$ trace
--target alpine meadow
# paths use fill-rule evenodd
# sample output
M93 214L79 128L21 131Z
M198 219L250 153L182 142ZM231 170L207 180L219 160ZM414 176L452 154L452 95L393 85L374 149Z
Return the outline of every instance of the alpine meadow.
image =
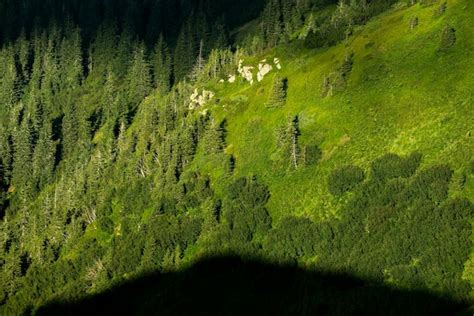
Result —
M0 0L0 315L466 315L474 312L474 0Z

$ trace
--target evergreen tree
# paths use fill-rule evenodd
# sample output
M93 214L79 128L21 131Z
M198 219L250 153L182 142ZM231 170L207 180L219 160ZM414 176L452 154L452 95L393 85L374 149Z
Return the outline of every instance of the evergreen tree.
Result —
M267 44L267 46L272 47L278 44L281 38L283 29L283 25L281 9L280 0L269 0L262 14L261 29L261 33Z
M43 75L41 83L41 93L42 99L46 107L48 107L52 115L59 116L61 111L60 106L57 101L57 95L59 92L61 79L60 78L60 67L57 56L55 48L55 40L52 36L48 41L46 49L42 57L42 69Z
M52 139L52 125L48 121L44 122L39 134L39 138L34 151L32 163L33 163L33 176L37 183L37 185L40 190L50 183L51 183L54 171L55 163L56 145Z
M282 107L286 103L287 89L287 79L283 78L279 75L275 75L272 85L268 101L266 105L268 107Z
M14 56L14 52L10 49L2 49L0 52L0 104L7 109L11 108L18 99L20 95L18 84L19 77L17 71ZM4 109L0 109L1 112Z
M105 81L101 103L102 110L104 114L104 121L107 122L119 118L124 118L126 115L126 111L123 107L121 103L119 94L122 92L118 90L118 85L116 76L110 66L105 76Z
M68 90L68 95L81 84L84 76L82 54L82 40L80 32L77 28L70 31L68 35L61 42L59 56L60 77L61 79L60 85L62 90Z
M186 22L182 27L179 35L177 41L174 53L174 60L173 64L174 68L174 76L175 82L179 81L189 74L192 69L195 62L195 51L194 40L192 36L191 27L191 22Z
M292 117L290 116L287 123L279 128L277 131L277 142L278 150L280 158L284 163L288 163L290 168L297 169L300 165L302 163L301 158L301 147L299 143L299 138L301 134L299 128L299 120L298 116Z
M214 154L221 153L225 147L225 121L219 124L213 119L212 120L205 133L204 138L204 149L207 154Z
M30 124L28 118L24 118L22 121L20 126L16 127L14 134L14 153L12 177L12 182L23 203L25 203L31 198L33 191L33 184L31 180L32 170L32 166L31 162L32 158L32 140Z
M133 34L128 28L124 28L121 33L116 48L115 58L113 60L113 67L112 69L119 79L125 78L131 66L131 62L137 49L133 48L135 43Z
M25 30L22 30L21 34L19 38L16 42L16 54L18 58L20 66L21 80L23 84L27 83L30 77L30 71L29 66L30 68L31 49L31 45L30 41L26 39Z
M129 102L134 110L142 100L151 92L152 84L152 80L150 71L150 67L146 58L146 49L143 43L138 45L134 52L133 56L128 72L127 76L128 92Z
M229 36L224 19L225 18L219 18L214 24L212 34L212 47L215 49L223 49L228 47L229 43Z
M171 56L167 45L164 39L163 35L160 35L158 42L155 46L152 58L152 65L154 77L154 87L158 89L161 94L165 94L170 90L172 65L171 64Z
M77 110L75 105L70 105L65 109L64 116L62 120L62 127L61 132L62 136L61 139L62 155L61 159L71 159L75 158L75 154L79 148L78 149L79 135L79 131ZM72 164L72 160L70 163Z

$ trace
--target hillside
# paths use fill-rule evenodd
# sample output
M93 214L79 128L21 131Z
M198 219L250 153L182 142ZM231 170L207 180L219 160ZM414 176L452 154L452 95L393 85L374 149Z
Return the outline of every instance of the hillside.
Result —
M434 314L437 306L447 306L445 314L467 311L473 300L474 273L471 226L474 213L474 43L474 2L467 0L401 2L386 6L383 2L290 1L268 1L259 18L243 13L227 22L212 17L224 13L226 4L180 17L180 32L166 25L150 38L111 23L84 26L86 33L73 26L44 26L42 33L9 35L0 52L0 233L0 314L34 314L51 303L72 304L66 311L88 298L106 307L116 288L119 301L141 282L165 279L164 287L147 287L167 298L153 304L153 294L147 293L145 307L133 309L142 299L135 295L127 307L131 313L145 314L159 307L172 315L174 303L208 301L189 297L193 295L185 280L200 278L200 269L218 270L230 284L238 279L223 272L234 269L250 280L261 274L266 285L276 281L275 273L285 272L285 284L293 284L296 293L284 308L287 313L360 313L373 297L379 302L366 312L395 314ZM281 286L262 300L281 299L285 287ZM278 309L266 309L254 302L244 306L269 314ZM211 260L223 257L239 258L219 266ZM399 305L408 304L405 311L389 305L393 293ZM316 293L323 296L325 285L332 290L325 300L316 298ZM244 281L230 294L239 296L245 289ZM244 11L259 5L248 1L240 7ZM339 294L347 309L337 309ZM230 312L224 304L214 311ZM296 283L307 277L315 282ZM210 285L205 291L220 293Z

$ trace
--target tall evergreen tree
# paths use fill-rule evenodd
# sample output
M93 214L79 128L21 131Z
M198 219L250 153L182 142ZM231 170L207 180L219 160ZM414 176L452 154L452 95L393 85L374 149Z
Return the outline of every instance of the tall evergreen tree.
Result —
M186 22L182 27L179 35L177 41L174 53L174 60L173 64L174 68L174 78L176 82L182 79L189 74L192 69L194 65L196 56L195 51L194 40L192 36L191 27L191 22Z
M14 51L10 48L0 50L0 104L2 104L4 108L8 109L11 108L18 99L20 95L18 84L19 76L16 68Z
M64 114L62 121L62 127L61 132L62 136L61 139L62 157L60 158L67 159L73 159L78 149L79 135L79 131L77 110L75 105L72 104L66 108Z
M269 97L267 104L267 107L281 107L285 104L287 95L287 78L283 78L278 74L274 77Z
M29 119L24 117L20 125L15 128L14 133L14 153L12 177L12 182L23 203L25 203L30 199L33 192L33 184L31 180L32 170L32 166L31 162L32 158L32 150L33 146L32 141L30 124Z
M84 75L82 53L82 39L79 29L75 28L68 32L67 37L63 38L61 43L59 55L61 80L61 90L68 90L68 94L79 86L82 82Z
M135 49L127 76L128 91L129 102L134 110L140 102L150 93L152 86L152 80L151 76L150 67L146 58L146 49L144 44L142 43Z
M38 141L35 148L32 161L33 165L33 177L36 181L37 185L40 190L50 183L51 183L53 175L55 162L56 149L56 145L52 138L52 125L49 121L45 121L40 131Z
M164 39L163 35L160 35L159 39L154 49L152 59L152 63L154 78L154 86L163 94L169 91L171 83L171 76L172 72L171 57L169 49Z

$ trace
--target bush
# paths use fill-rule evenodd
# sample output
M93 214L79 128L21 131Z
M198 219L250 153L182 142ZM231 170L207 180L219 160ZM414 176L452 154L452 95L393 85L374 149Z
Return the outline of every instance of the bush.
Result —
M448 25L447 24L442 31L441 35L440 50L446 50L450 48L455 44L457 39L456 36L456 32L454 28Z
M439 166L434 166L422 171L413 181L405 193L406 195L405 200L415 197L419 200L427 200L436 203L440 203L448 197L449 186L453 173L449 166L443 165Z
M345 56L343 61L339 67L334 71L330 74L324 78L321 88L321 97L333 96L334 91L342 91L346 88L348 79L352 71L353 65L353 59L354 53L350 53Z
M346 192L350 191L363 181L365 177L364 171L360 168L352 165L348 165L339 168L333 171L330 175L328 181L329 186L329 190L332 194L336 196L340 196Z
M303 152L304 164L308 166L316 164L321 158L322 156L322 152L320 148L316 145L308 145L310 146L306 146L303 148Z
M395 154L389 153L377 159L372 163L371 167L372 171L372 175L376 180L380 180L382 181L394 178L400 177L407 178L414 174L419 166L421 162L421 154L415 152L406 158L402 158Z
M105 232L109 234L112 234L114 230L114 222L108 217L104 216L104 217L99 218L98 223L100 229Z

